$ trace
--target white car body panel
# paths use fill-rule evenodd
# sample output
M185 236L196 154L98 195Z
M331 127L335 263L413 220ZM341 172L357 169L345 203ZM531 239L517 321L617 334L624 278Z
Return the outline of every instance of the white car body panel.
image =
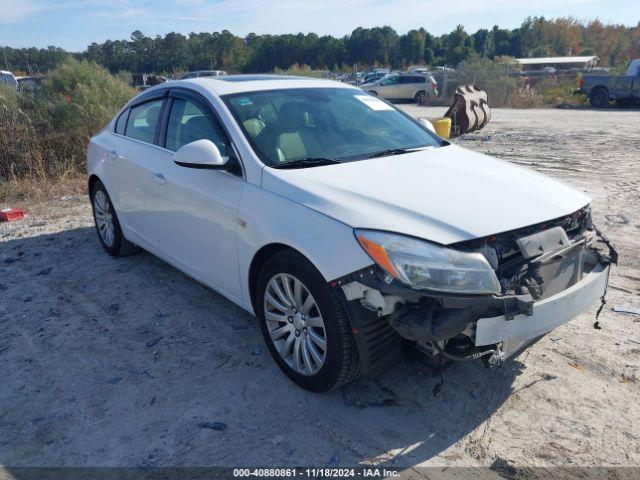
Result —
M327 215L355 228L377 229L410 235L444 245L504 232L554 219L575 212L589 203L589 197L561 183L524 168L452 145L402 155L301 170L287 170L265 169L262 187Z
M151 242L162 257L168 259L179 268L205 281L209 285L236 301L241 298L238 268L237 211L245 181L239 177L223 171L202 170L180 167L173 162L174 152L156 146L152 171L145 172L151 182L144 196L150 201L145 211L148 224L147 231L151 232Z
M373 264L372 260L363 250L358 243L351 228L324 215L276 194L267 191L257 186L247 184L239 206L239 217L244 226L239 229L239 266L243 291L244 306L248 311L252 309L249 293L249 271L252 259L262 247L272 244L284 244L296 249L312 262L328 282L329 281Z
M517 340L524 342L544 334L569 321L586 310L604 295L608 281L609 267L598 266L579 282L565 290L551 297L534 304L533 315L529 316L521 314L510 320L506 319L504 315L488 318L482 318L477 321L475 337L475 344L479 346L496 344L506 339Z
M113 133L113 122L92 139L88 151L88 172L101 180L110 194L126 237L252 312L249 279L251 262L259 249L272 244L285 244L299 251L312 262L328 282L373 264L353 235L353 228L379 229L414 236L445 245L515 229L567 215L587 205L589 199L583 194L532 171L451 145L403 155L304 169L282 170L265 167L256 155L220 96L238 92L275 89L327 87L359 89L342 83L311 79L286 79L240 82L207 78L172 82L147 89L143 94L182 86L201 94L219 115L242 161L243 177L235 177L228 172L187 169L173 164L171 151ZM161 173L167 183L157 182L157 173Z

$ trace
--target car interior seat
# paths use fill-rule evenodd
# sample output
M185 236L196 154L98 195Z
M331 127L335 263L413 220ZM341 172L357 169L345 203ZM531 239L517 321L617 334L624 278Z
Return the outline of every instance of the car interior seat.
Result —
M248 134L253 138L257 137L262 131L266 127L265 123L261 119L255 118L250 118L244 121L243 120L243 125Z
M223 156L227 155L226 146L222 141L215 124L209 116L205 115L198 115L190 118L181 129L179 137L178 147L202 139L209 139L217 146Z
M301 159L309 157L316 157L321 156L322 148L314 133L308 126L308 120L304 103L295 101L283 104L279 110L277 127L278 131L275 142L277 159L282 162Z

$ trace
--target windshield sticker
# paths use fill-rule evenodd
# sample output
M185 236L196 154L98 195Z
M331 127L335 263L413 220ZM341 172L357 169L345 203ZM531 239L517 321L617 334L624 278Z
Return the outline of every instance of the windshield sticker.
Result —
M384 102L378 98L368 95L354 95L355 98L359 100L373 110L380 111L389 110L393 110L393 107Z
M248 106L253 105L253 103L251 99L247 97L239 97L241 98L233 99L233 102L240 106Z

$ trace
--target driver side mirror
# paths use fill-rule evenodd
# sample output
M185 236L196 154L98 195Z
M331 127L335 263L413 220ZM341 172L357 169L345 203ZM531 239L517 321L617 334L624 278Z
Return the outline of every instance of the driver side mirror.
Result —
M201 139L196 141L186 144L179 148L174 154L174 162L178 165L183 167L201 169L224 170L229 170L231 166L229 161L229 157L223 157L218 148L211 140L205 139Z

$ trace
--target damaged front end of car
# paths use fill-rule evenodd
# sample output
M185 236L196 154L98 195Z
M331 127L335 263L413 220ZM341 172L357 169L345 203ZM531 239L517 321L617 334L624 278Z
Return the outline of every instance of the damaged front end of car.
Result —
M569 321L605 296L610 265L617 262L617 253L607 238L592 225L589 206L570 215L537 225L443 247L420 240L389 233L356 230L356 238L375 262L373 266L332 281L331 286L342 290L365 371L378 372L398 359L398 347L402 338L433 358L464 361L482 358L490 365L500 364L553 329Z

